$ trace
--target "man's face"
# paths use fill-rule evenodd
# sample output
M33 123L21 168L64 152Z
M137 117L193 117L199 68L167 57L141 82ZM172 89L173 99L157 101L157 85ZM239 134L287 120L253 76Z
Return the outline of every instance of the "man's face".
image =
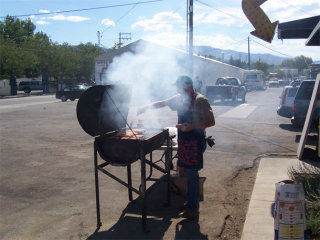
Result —
M190 85L182 84L178 84L177 87L177 92L183 96L189 96L192 88Z

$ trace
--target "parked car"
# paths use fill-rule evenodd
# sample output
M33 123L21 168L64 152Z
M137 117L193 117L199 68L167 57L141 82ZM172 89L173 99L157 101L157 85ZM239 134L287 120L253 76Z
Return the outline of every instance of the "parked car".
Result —
M279 81L277 80L270 80L269 83L269 88L273 87L277 87L278 89L279 85Z
M223 77L217 79L215 85L213 86L206 86L206 95L209 101L213 104L215 100L219 99L223 101L227 99L231 99L235 103L239 97L243 103L244 102L245 102L246 91L246 87L245 86L238 78L230 77Z
M280 103L277 109L277 113L278 115L283 117L290 118L293 116L293 104L295 97L296 94L298 90L298 87L286 86L283 89L283 90L280 97Z
M72 101L79 98L84 91L90 87L86 85L71 85L64 88L60 91L57 91L56 94L56 98L59 99L64 102L68 100L69 99Z
M19 87L18 90L20 91L24 91L25 93L29 93L33 90L43 90L43 86L41 81L33 80L29 81L22 81L19 83Z
M290 82L289 80L284 80L280 79L279 81L278 79L279 85L280 86L287 86L291 83Z
M294 80L289 83L289 86L298 87L300 86L301 82L301 81L297 79L298 80Z
M301 83L301 84L296 94L293 105L293 115L291 119L292 124L300 126L304 124L308 110L315 83L315 80L306 80ZM316 100L316 107L313 116L312 120L312 124L316 124L319 120L320 112L320 100L319 93Z

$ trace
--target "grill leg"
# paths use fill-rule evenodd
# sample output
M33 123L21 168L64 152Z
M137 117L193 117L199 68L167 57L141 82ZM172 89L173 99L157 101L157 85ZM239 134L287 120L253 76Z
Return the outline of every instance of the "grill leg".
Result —
M146 226L147 222L146 221L147 219L146 214L147 210L146 193L146 168L145 155L143 150L143 146L141 146L140 154L141 166L141 189L142 207L142 228L143 232L147 232Z
M131 164L127 165L127 170L128 184L131 188L132 187L132 183L131 170L131 165L129 165ZM132 191L129 187L128 190L129 201L132 201L133 199L132 195Z
M165 151L166 151L165 159L165 163L167 174L167 201L166 206L170 206L171 202L171 198L170 185L171 185L170 180L170 166L172 162L172 151L170 155L170 141L168 136L167 141L167 147Z
M97 146L95 141L94 144L94 162L95 180L95 184L96 200L96 204L97 222L97 228L99 228L102 224L100 218L100 209L99 192L99 188L98 173L98 169L97 152Z

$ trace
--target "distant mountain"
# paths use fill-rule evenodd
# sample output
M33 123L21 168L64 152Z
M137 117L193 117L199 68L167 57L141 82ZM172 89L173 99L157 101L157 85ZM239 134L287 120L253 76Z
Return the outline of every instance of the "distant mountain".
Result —
M248 62L248 53L234 51L232 50L227 50L215 48L213 48L209 46L194 46L194 53L199 54L197 55L205 56L212 55L225 61L229 61L232 55L233 60L240 59L241 61ZM269 54L255 54L251 53L250 56L251 62L254 62L259 60L266 63L271 64L277 65L281 64L283 60L288 59L286 58L285 58Z

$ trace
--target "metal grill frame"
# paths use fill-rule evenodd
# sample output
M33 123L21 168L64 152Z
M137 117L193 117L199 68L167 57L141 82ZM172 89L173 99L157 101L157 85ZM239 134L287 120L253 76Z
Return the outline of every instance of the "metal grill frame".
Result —
M154 181L156 182L161 180L161 178L152 178L152 173L153 168L161 172L165 175L165 179L167 183L167 199L166 206L170 206L171 202L170 186L171 184L170 177L170 173L172 162L172 153L173 149L172 142L172 136L170 136L168 132L165 142L165 145L159 149L155 149L150 152L150 160L146 159L146 154L144 151L144 140L140 141L139 154L139 158L141 165L141 183L139 189L137 189L132 186L131 163L127 165L127 182L126 182L109 172L106 168L110 163L106 162L99 164L98 161L98 155L97 138L95 138L94 145L94 164L95 184L96 202L97 224L97 228L101 228L102 224L100 216L100 207L99 184L99 171L101 172L128 188L129 201L133 202L132 191L139 195L142 199L142 228L143 232L147 233L147 194L146 181ZM152 152L155 150L164 150L162 157L158 161L154 162L152 160ZM146 178L146 167L147 163L150 167L150 175ZM163 158L164 156L165 169L157 164L159 161L163 162Z

